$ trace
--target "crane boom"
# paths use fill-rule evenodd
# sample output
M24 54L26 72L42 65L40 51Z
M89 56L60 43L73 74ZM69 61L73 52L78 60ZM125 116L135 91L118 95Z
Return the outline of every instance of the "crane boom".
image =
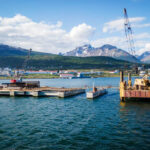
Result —
M124 8L124 24L125 34L128 45L128 52L132 55L134 56L135 54L135 49L133 37L133 33L129 20L126 8Z
M30 57L32 49L30 48L28 52L28 55L25 60L23 64L22 69L24 69L26 72L27 63Z

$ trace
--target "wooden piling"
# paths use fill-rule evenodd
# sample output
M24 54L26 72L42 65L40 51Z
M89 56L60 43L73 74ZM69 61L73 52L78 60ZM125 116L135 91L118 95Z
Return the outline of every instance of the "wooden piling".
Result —
M124 75L123 71L120 71L120 82L123 82L124 80Z

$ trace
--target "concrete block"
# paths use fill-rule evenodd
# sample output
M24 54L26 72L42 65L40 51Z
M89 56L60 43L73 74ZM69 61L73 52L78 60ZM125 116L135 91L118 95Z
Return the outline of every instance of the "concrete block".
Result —
M10 96L15 96L15 91L10 91Z
M36 97L40 96L40 92L39 91L36 91L32 92L32 94L35 98Z

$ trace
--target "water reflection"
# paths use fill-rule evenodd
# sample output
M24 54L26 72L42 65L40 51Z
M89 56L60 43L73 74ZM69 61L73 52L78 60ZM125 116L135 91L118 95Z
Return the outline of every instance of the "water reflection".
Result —
M146 109L150 110L150 100L148 101L146 100L142 101L144 100L140 101L141 100L133 101L129 100L125 102L121 101L120 102L121 110L122 108L125 109L135 109L135 108L139 110L139 109L143 111L148 110Z
M141 118L145 116L143 115L150 115L150 110L149 112L150 108L150 100L149 102L147 101L148 102L141 101L143 102L137 101L129 101L125 102L120 102L120 107L121 105L120 110L120 114L123 118L124 113L125 114L129 116L133 116L137 118L138 118L142 117L140 118L143 119Z
M148 147L149 143L147 139L145 138L150 136L150 130L149 126L150 122L150 102L130 101L122 102L121 100L120 104L120 108L119 113L120 123L119 121L120 126L119 130L124 131L122 132L127 133L126 137L128 137L128 141L132 141L132 143L136 143L137 146L138 144L140 148L143 145L145 145L145 147Z

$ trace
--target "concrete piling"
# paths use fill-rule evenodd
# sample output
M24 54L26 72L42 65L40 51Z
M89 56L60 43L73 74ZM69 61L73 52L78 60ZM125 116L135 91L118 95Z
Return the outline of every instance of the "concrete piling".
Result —
M15 91L10 91L9 94L10 92L10 96L15 96Z
M40 95L39 91L33 91L32 94L35 98L36 97L40 96Z

